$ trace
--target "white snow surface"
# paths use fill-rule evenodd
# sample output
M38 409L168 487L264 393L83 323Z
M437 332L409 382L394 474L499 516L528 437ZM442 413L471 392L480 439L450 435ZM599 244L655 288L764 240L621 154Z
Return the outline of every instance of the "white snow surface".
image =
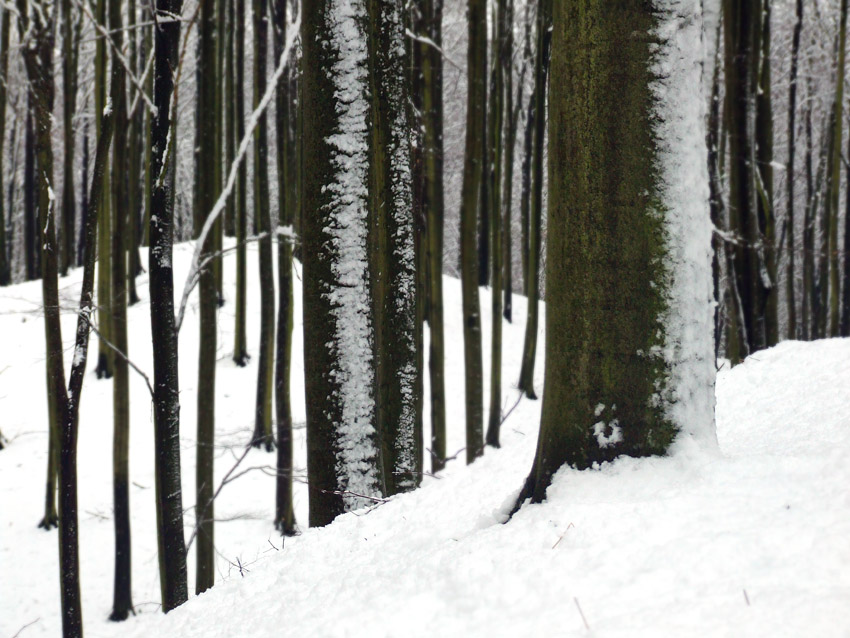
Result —
M327 528L307 530L283 544L273 529L274 479L256 469L224 487L216 504L217 586L166 616L160 615L153 492L153 433L151 407L143 380L134 373L131 379L131 502L133 545L133 597L138 615L121 625L107 621L112 599L113 537L111 481L111 382L97 380L90 363L82 395L79 450L81 562L84 624L89 637L436 636L755 637L848 636L850 625L850 399L850 339L787 343L751 357L736 369L721 368L716 385L718 446L693 438L667 458L621 459L592 471L559 471L544 504L524 507L507 525L502 523L532 463L541 403L522 400L503 425L502 450L489 449L470 467L455 459L438 478L425 477L423 488L373 508L344 515ZM0 454L0 636L60 636L57 533L35 529L42 514L47 442L43 332L39 281L0 289L0 428L11 443ZM251 436L257 361L238 369L232 362L234 258L231 252L225 260L226 305L219 311L216 481L221 480ZM193 526L197 322L189 321L180 336L183 476L187 539ZM449 454L464 446L460 284L445 278ZM295 505L299 522L306 523L304 410L299 292L296 286L292 391L295 423ZM524 328L525 298L514 296L515 324L505 324L504 368L506 410L514 404ZM131 357L143 370L152 371L146 274L137 280L142 302L129 310ZM67 361L70 365L81 273L78 268L60 282ZM257 268L249 269L249 351L257 352L259 305ZM192 247L175 246L177 288L188 270ZM273 465L275 455L252 449L241 468ZM489 304L482 304L483 341L488 344ZM194 581L194 546L189 555L190 592ZM191 296L189 313L197 313L197 296Z

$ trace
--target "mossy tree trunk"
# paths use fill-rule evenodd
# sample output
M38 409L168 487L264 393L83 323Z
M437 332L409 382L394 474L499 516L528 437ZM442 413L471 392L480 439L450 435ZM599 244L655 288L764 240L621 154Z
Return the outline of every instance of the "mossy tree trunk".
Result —
M301 179L305 387L307 411L307 465L310 490L309 521L311 526L327 525L340 513L367 505L383 491L374 386L374 322L370 291L368 238L369 228L369 151L370 105L368 93L367 8L364 0L321 0L303 5L300 125L303 153Z
M537 454L518 502L543 500L554 473L565 463L580 469L624 455L664 454L677 432L708 442L713 438L713 367L711 328L710 227L706 177L699 188L677 168L683 157L705 156L705 140L701 132L702 107L686 93L700 81L700 57L677 44L700 36L700 17L681 5L676 9L685 13L670 41L658 41L658 21L667 18L666 12L640 0L615 3L573 0L555 3L549 133L549 181L545 387ZM658 81L654 63L659 57L670 78ZM688 395L687 407L677 399Z
M479 290L479 256L476 241L477 222L485 160L487 55L486 3L481 0L468 0L468 63L467 70L468 80L466 134L460 215L461 235L460 246L465 373L466 457L467 463L471 463L483 453L483 377L481 324Z
M162 610L167 613L188 599L185 541L184 537L179 435L180 418L177 334L175 327L173 270L174 168L172 151L168 148L169 130L176 115L169 112L179 54L180 21L160 23L154 32L154 72L153 97L157 112L152 122L151 139L152 148L151 161L152 186L150 219L149 280L154 371L154 428L158 548ZM180 16L182 10L182 0L156 0L157 11Z
M272 234L268 174L268 136L267 115L263 113L255 130L254 157L254 220L259 236L259 272L261 303L259 356L258 361L258 376L255 409L255 427L251 442L254 447L263 447L270 452L274 447L274 437L272 431L272 398L275 344L274 338L275 326L275 297L272 255ZM267 83L266 72L268 32L268 0L253 0L254 38L254 108L256 108L265 92Z
M115 541L115 558L113 604L110 620L124 621L132 611L131 562L131 538L129 492L129 441L130 411L127 318L127 249L126 239L128 218L132 221L127 193L131 181L128 177L128 151L127 110L125 87L125 70L111 49L112 64L111 101L114 119L120 123L114 130L112 179L109 185L114 222L110 239L112 272L110 277L112 305L112 343L121 354L113 355L113 486ZM119 0L110 0L109 15L109 27L112 40L119 50L123 47L122 4Z
M534 387L534 374L536 358L539 314L539 278L543 200L543 156L545 137L548 74L552 33L552 0L540 0L537 21L537 48L535 62L534 104L533 121L533 152L531 170L531 198L528 227L527 306L527 315L522 360L518 388L530 399L537 399Z

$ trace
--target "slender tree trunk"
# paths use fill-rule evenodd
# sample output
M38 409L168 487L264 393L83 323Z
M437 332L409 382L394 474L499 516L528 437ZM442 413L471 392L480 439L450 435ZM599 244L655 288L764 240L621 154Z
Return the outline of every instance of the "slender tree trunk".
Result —
M173 88L173 72L177 68L179 51L180 21L160 23L154 32L154 76L153 95L157 113L152 122L151 141L152 146L151 165L152 184L150 226L149 279L154 370L154 409L155 457L158 545L162 610L167 612L185 602L188 598L180 465L178 352L175 325L172 254L173 248L174 164L172 152L168 147L169 131L174 115L169 111ZM157 0L156 11L180 16L182 9L182 0Z
M804 118L806 145L805 149L806 205L804 211L803 238L803 279L802 302L802 339L807 341L814 337L813 323L812 319L814 311L813 305L815 284L814 279L814 212L812 204L814 198L813 143L811 93L811 78L807 76L807 99L804 103Z
M82 155L81 159L82 167L81 201L80 212L81 226L80 233L77 245L77 266L83 266L85 257L86 235L87 220L89 213L89 204L86 190L88 181L89 141L89 123L85 122L83 128L83 132Z
M848 0L841 0L838 42L837 76L836 80L835 97L832 113L828 189L828 215L824 218L828 222L829 288L828 292L829 308L828 336L834 337L839 335L839 276L838 236L841 153L844 120L843 115L847 13ZM824 301L828 294L825 285L821 297Z
M249 356L247 350L246 323L247 289L247 162L242 162L238 170L236 200L236 288L235 337L233 359L238 366L243 367L248 364ZM244 97L243 92L244 88L245 10L245 0L233 0L235 4L235 57L236 61L234 94L235 100L235 125L236 137L239 141L244 137L245 131Z
M435 46L424 45L423 50L423 139L425 167L424 205L426 217L427 254L429 278L428 304L429 348L429 367L431 398L431 442L430 451L432 472L439 471L445 467L446 448L445 360L442 278L444 219L443 152L443 87L442 30L443 0L425 0L425 17L426 33Z
M489 181L490 207L488 212L491 222L492 271L491 304L491 349L490 402L486 444L500 448L499 435L501 420L502 315L503 273L502 200L502 172L504 109L504 61L508 28L506 0L498 0L494 24L493 51L491 57L492 70L488 114L488 168L485 175Z
M215 229L204 240L201 255L202 268L199 279L199 311L200 331L197 407L196 521L197 533L195 590L198 595L214 585L215 571L213 480L215 417L216 315L216 274L213 262L216 246ZM197 151L195 236L198 236L217 198L216 163L220 163L217 145L216 95L217 91L216 64L216 0L202 0L200 5L198 61L198 138L196 142Z
M850 336L850 221L850 172L845 166L845 170L847 189L847 194L845 197L845 222L843 246L844 259L842 277L843 284L841 290L842 295L841 300L841 313L839 329L840 336L845 337ZM848 149L850 149L850 136L848 136Z
M25 258L26 280L31 281L39 278L39 244L37 234L37 221L35 173L35 134L32 114L33 108L33 100L31 90L27 90L27 110L25 127L24 152L23 200L24 206L24 252Z
M532 185L529 227L528 284L527 293L528 299L526 327L521 368L518 387L530 399L537 399L534 387L534 371L535 367L539 313L539 275L543 197L543 157L546 121L546 106L547 84L551 39L552 0L541 0L538 12L537 56L535 63L534 114L534 136L532 168Z
M236 24L235 9L235 0L225 0L226 6L226 35L224 35L225 57L225 66L222 80L224 84L225 140L225 166L231 167L235 159L237 144L242 141L237 139L235 125L235 99L236 94L235 81L235 37L234 33ZM227 201L225 213L224 234L229 237L236 237L236 205L237 197L231 196Z
M513 268L513 243L512 228L514 159L520 110L522 102L525 67L524 64L518 82L516 102L513 94L514 18L514 0L507 0L507 20L506 45L502 52L502 63L505 82L505 112L508 118L505 143L503 193L502 199L503 205L503 316L508 322L512 322Z
M290 388L293 322L293 266L291 238L277 234L279 303L276 336L275 385L275 399L277 430L277 459L275 513L275 528L286 536L297 533L293 504L293 439ZM294 216L294 176L290 159L291 139L290 135L291 103L289 73L285 73L278 83L276 95L276 142L280 212L279 224L285 228L292 228ZM275 59L279 59L285 48L287 17L287 0L276 0L273 7L274 17L274 43ZM290 52L289 65L295 57Z
M698 6L682 15L678 33L658 43L660 12L642 0L619 2L616 8L589 0L554 3L554 37L549 134L549 183L545 389L536 457L516 507L527 499L542 502L554 473L565 463L581 469L622 455L641 456L665 453L676 432L710 445L713 439L713 377L710 311L710 227L707 203L673 164L693 153L705 157L700 108L681 108L700 81L700 54L690 53L688 43L702 34ZM670 80L656 80L654 60L664 59ZM700 249L681 257L678 246L698 242ZM673 118L680 123L674 132L661 125ZM675 397L689 396L686 409Z
M114 355L106 342L113 342L112 330L111 267L110 260L113 219L109 186L111 182L108 166L104 182L103 205L101 211L97 238L98 244L98 280L97 287L98 321L102 338L98 342L98 358L95 371L98 378L111 378L113 374L113 363ZM97 139L101 135L99 114L103 113L107 98L107 60L106 43L103 38L97 38L95 48L94 104ZM106 30L107 0L96 0L95 19Z
M383 491L374 386L374 327L368 263L369 159L370 104L368 94L367 8L364 0L331 0L303 4L301 42L303 46L300 115L302 146L302 233L305 385L307 413L307 465L310 490L310 526L328 525L337 515L372 503Z
M133 611L131 579L131 541L129 491L129 431L130 421L128 356L126 242L128 212L128 133L126 128L127 112L125 89L125 72L113 50L112 59L111 106L115 120L120 123L115 129L110 194L114 221L110 239L112 272L110 276L112 305L112 344L122 354L113 357L113 486L115 541L115 559L113 605L109 620L122 621ZM119 0L110 0L109 15L110 36L119 50L123 47L122 4Z
M61 272L63 276L67 274L68 269L74 262L75 212L75 202L73 172L74 142L74 135L72 122L76 98L76 70L74 64L71 0L62 0L62 19L61 26L63 45L62 63L63 69L63 131L64 147L62 207L62 247Z
M523 141L523 156L521 168L520 226L521 224L520 252L522 275L522 290L524 295L528 297L529 279L528 273L529 257L529 231L531 188L531 172L533 149L533 133L535 129L534 122L535 93L533 88L525 111L525 127ZM526 25L524 50L523 55L526 63L532 64L530 3L526 3L525 19ZM540 2L537 6L539 11Z
M9 8L3 8L0 26L0 162L2 162L6 125L7 87L8 73L8 59L10 32L10 12ZM0 170L0 286L5 286L11 284L11 270L8 256L6 232L6 218L4 208L3 170ZM11 207L9 211L10 217L12 213Z
M274 336L275 295L272 256L272 236L268 175L268 136L266 115L263 114L255 131L254 160L254 174L255 193L254 200L255 222L259 236L259 263L261 306L261 316L258 375L255 411L255 427L251 443L255 447L263 447L270 452L274 447L274 438L271 427L273 378L275 345ZM268 0L253 0L254 36L254 107L256 108L266 89L267 33L268 29L267 10Z
M468 0L468 72L467 121L460 217L461 225L461 270L465 379L466 435L466 459L469 464L483 454L483 384L480 303L479 294L479 265L476 244L477 219L485 159L483 154L485 126L487 61L486 56L486 4L481 0Z
M128 158L126 171L127 175L127 222L124 240L128 261L126 270L128 305L135 305L139 300L135 279L142 271L139 249L140 243L140 214L141 206L139 185L142 142L141 138L143 127L143 103L140 97L136 102L135 110L129 114L129 127ZM129 45L129 57L134 74L138 77L142 75L145 63L144 54L140 55L137 44L138 32L136 28L128 29ZM128 23L135 26L137 22L136 0L128 0Z
M789 91L788 124L788 160L786 170L787 205L786 222L787 254L786 277L786 293L788 324L787 339L798 339L800 332L797 324L796 281L795 261L796 257L795 234L795 190L796 126L797 92L800 40L803 23L804 0L796 0L796 18L793 31Z
M720 100L720 29L722 25L719 23L717 37L717 54L714 61L707 127L708 174L709 178L710 206L711 220L715 230L712 236L713 255L712 260L713 297L715 302L714 317L714 357L719 358L723 332L724 312L729 315L729 309L723 302L727 297L722 290L722 270L720 265L726 248L722 238L717 231L723 227L724 214L723 205L723 195L719 164L719 142L721 133ZM740 362L734 335L730 332L731 339L727 341L727 356L734 365Z

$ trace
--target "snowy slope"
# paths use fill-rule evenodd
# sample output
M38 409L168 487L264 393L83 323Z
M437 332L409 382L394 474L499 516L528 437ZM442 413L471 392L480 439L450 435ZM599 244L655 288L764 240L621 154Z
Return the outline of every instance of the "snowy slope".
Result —
M591 472L561 471L545 504L525 507L508 525L501 525L533 458L540 402L522 401L503 425L503 449L489 450L471 468L454 461L440 478L427 478L422 489L282 543L270 526L274 492L273 479L256 469L224 487L216 506L217 526L219 585L165 617L158 613L150 407L143 381L133 378L132 477L134 597L139 615L121 626L107 622L112 588L111 460L111 384L87 375L82 404L80 454L83 613L88 636L502 636L850 636L850 462L850 339L805 344L788 342L719 374L717 385L718 450L681 446L674 457L638 460L624 459ZM0 430L13 441L0 455L0 636L11 636L27 623L22 636L59 635L57 536L34 529L41 515L46 449L43 330L38 314L39 285L35 283L0 290ZM256 362L243 371L230 362L233 307L228 303L220 314L217 478L224 477L250 436ZM459 282L446 278L449 453L463 447L463 394ZM193 504L197 316L189 312L181 339L184 506ZM515 297L516 325L506 327L504 367L506 410L513 406L522 343L524 299ZM131 309L131 357L150 371L148 305ZM249 345L255 353L259 319L255 269L251 267ZM303 378L294 374L293 389L295 420L303 427ZM273 464L273 456L253 450L239 469ZM296 439L296 473L304 479L304 427ZM306 522L306 489L298 483L296 494L298 520ZM80 279L76 272L61 285L70 302ZM189 249L178 247L177 273L185 271ZM295 328L295 371L300 368L301 339ZM74 317L68 314L65 335L69 338ZM194 520L187 510L187 539ZM138 281L146 299L146 278Z

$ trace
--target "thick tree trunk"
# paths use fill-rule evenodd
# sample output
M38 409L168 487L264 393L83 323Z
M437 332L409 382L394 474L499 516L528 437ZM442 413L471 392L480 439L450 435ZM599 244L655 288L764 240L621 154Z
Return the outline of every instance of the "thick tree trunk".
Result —
M175 114L169 113L173 87L173 71L177 68L179 51L180 21L160 23L154 32L154 78L153 95L157 113L153 120L151 141L154 151L151 156L152 193L151 198L149 268L150 273L151 329L153 346L155 458L158 544L162 609L167 612L185 602L188 596L185 540L184 542L179 432L179 391L177 334L175 328L173 273L172 259L173 245L174 168L172 152L168 147L168 132ZM180 16L182 9L182 0L157 0L157 11Z
M552 0L540 0L537 25L537 51L535 63L534 114L534 128L531 195L531 207L529 212L527 290L527 316L521 370L517 387L531 399L537 398L534 388L534 374L536 355L539 313L539 277L543 199L543 157L546 121L546 102L551 40Z
M345 511L363 507L381 495L382 487L374 389L374 325L369 280L368 246L370 105L368 94L367 10L364 0L328 0L304 4L301 39L303 49L302 66L301 133L303 149L302 231L305 383L307 411L307 465L310 490L310 526L324 526Z
M411 490L420 485L422 473L421 413L418 408L420 396L417 334L417 300L419 296L415 256L415 238L411 165L407 104L408 94L404 49L405 41L402 4L397 0L367 0L369 23L367 54L371 119L369 189L370 194L369 263L375 332L374 350L377 420L382 452L384 493L390 495Z
M549 182L545 388L537 455L518 502L543 500L554 473L565 463L581 469L623 454L635 456L664 453L677 432L709 445L713 442L713 364L711 330L710 227L707 200L707 175L699 174L699 186L678 168L685 157L705 157L701 103L689 93L700 83L700 55L688 49L702 31L699 16L679 2L676 11L685 13L672 40L657 42L658 24L668 13L640 0L617 3L617 11L601 2L554 2L554 37L549 134ZM658 79L654 61L664 66L666 79Z

